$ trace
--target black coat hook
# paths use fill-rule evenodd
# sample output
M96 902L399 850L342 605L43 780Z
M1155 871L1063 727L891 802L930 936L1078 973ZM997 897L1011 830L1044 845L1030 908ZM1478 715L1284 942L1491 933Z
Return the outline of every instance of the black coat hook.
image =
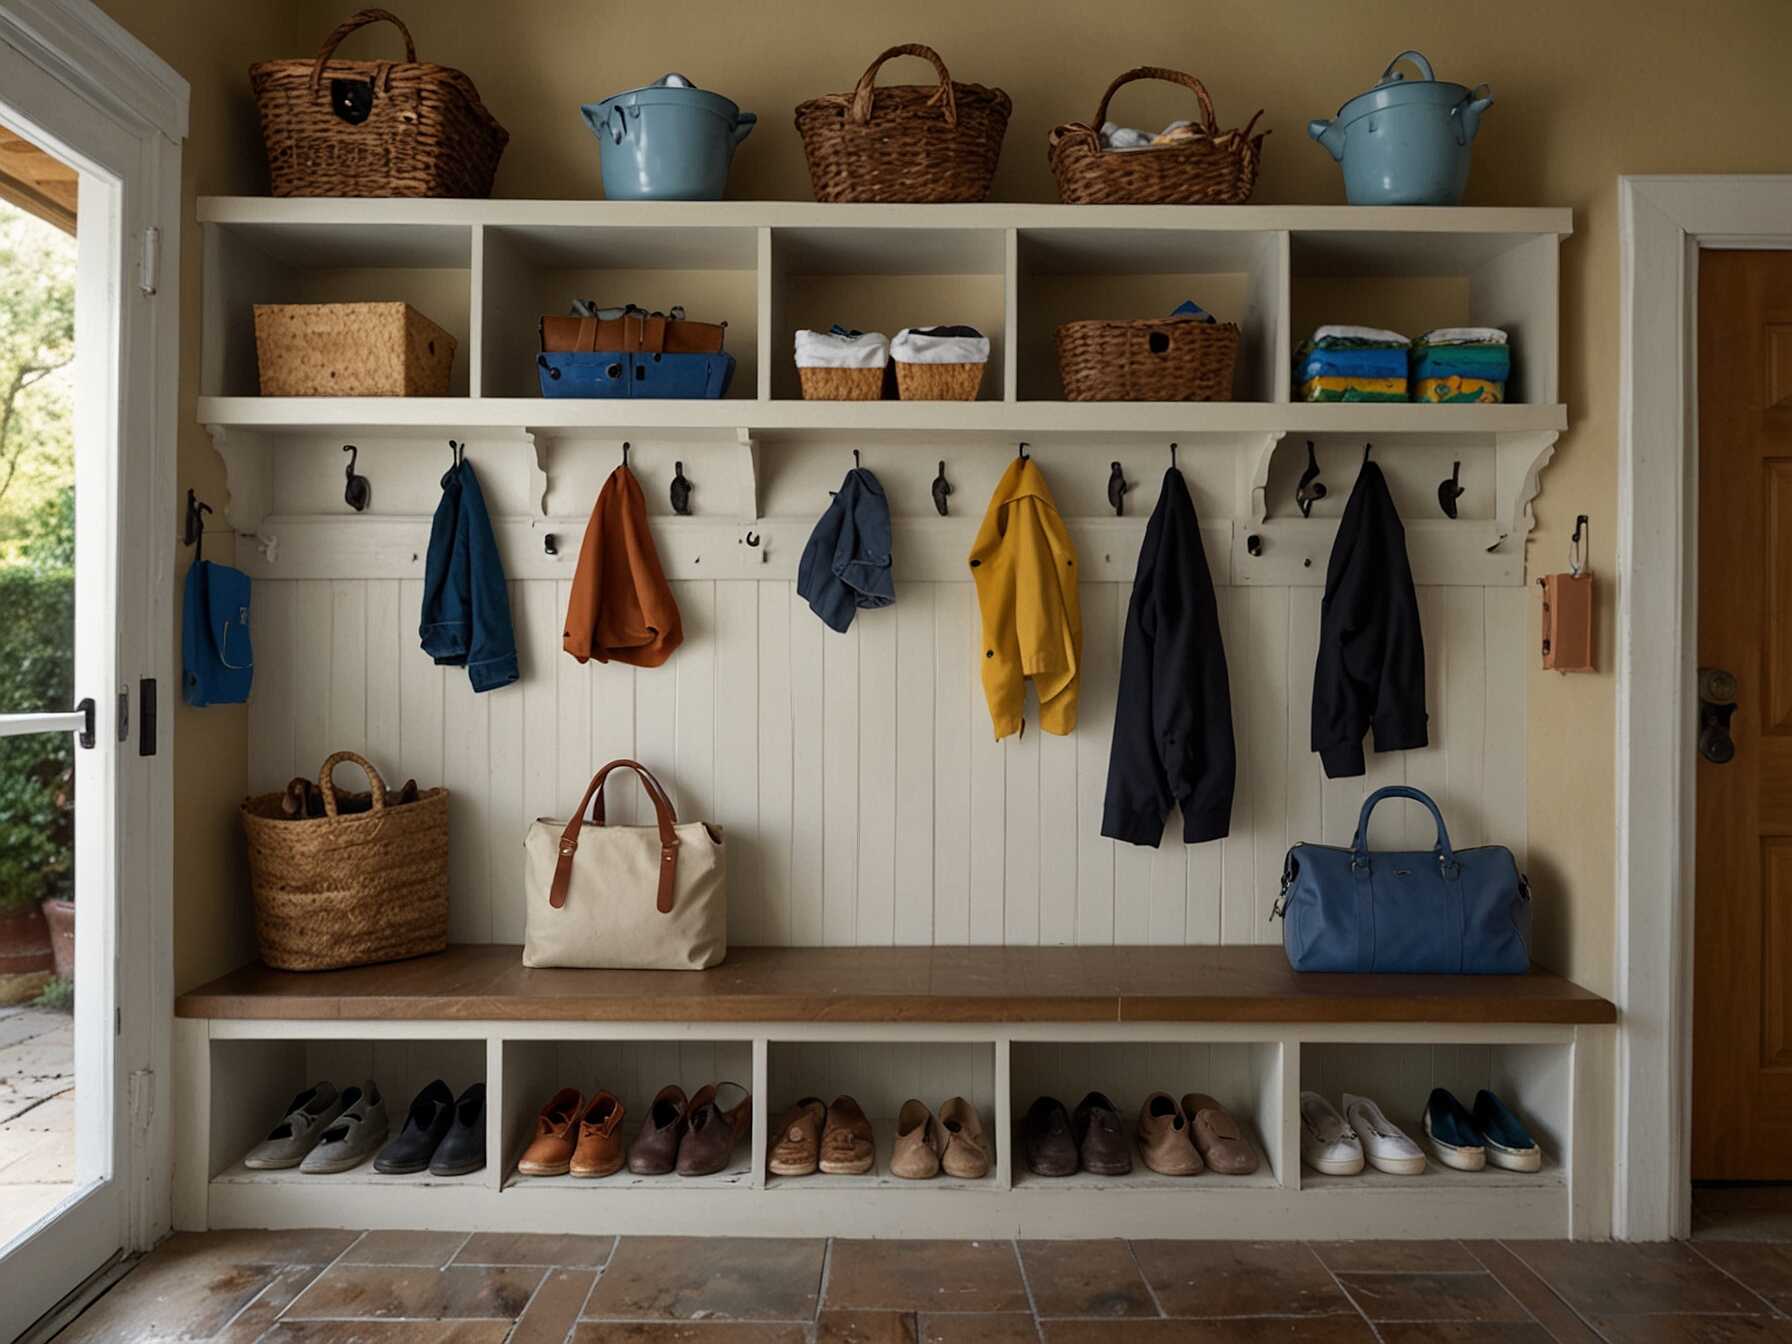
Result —
M948 498L953 491L953 487L945 476L945 462L941 459L938 464L938 473L931 486L931 494L937 512L941 517L949 515Z
M351 456L345 468L346 483L344 493L345 502L357 512L365 511L370 503L371 489L370 481L365 476L357 475L358 449L355 445L349 444L343 446L343 451Z
M1178 465L1177 457L1178 453L1178 444L1172 441L1169 446L1170 460L1170 465L1172 469L1177 469Z
M451 451L451 469L457 468L464 463L465 445L457 441L450 439L449 444Z
M629 467L629 461L631 445L629 441L623 441L622 446L622 466L625 468Z
M1125 478L1121 463L1116 460L1111 463L1111 470L1107 485L1107 497L1117 517L1123 516L1124 496L1131 487Z
M860 469L861 465L861 457L859 449L852 450L855 470Z
M195 563L203 559L204 515L213 512L212 508L197 499L195 491L188 488L183 534L183 545L195 547Z
M544 553L549 557L557 556L559 552L556 533L545 533L543 540Z
M675 463L675 475L670 485L670 503L675 514L681 516L689 516L691 511L690 506L690 498L693 487L692 482L684 475L682 460Z
M1296 495L1296 502L1303 517L1309 517L1313 503L1326 497L1328 491L1326 485L1319 479L1320 470L1316 460L1315 444L1311 439L1306 442L1307 454L1307 465L1298 481Z
M1028 449L1028 442L1022 441L1018 443L1017 454L1018 459L1022 461L1028 460L1029 456Z
M1443 512L1449 519L1456 519L1458 515L1458 499L1466 492L1460 484L1460 475L1461 461L1454 461L1450 478L1441 482L1437 488L1437 496Z
M1363 464L1367 465L1369 461L1372 448L1372 442L1366 442L1363 452Z

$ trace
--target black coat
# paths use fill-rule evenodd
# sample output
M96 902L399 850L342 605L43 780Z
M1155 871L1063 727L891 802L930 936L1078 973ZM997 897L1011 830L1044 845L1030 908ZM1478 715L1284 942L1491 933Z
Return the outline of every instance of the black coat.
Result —
M1328 564L1313 689L1311 743L1330 779L1364 775L1363 733L1372 727L1376 752L1422 748L1427 745L1424 651L1418 605L1406 549L1403 528L1380 467L1372 461L1364 463L1344 511Z
M1227 836L1235 781L1235 750L1227 667L1214 591L1193 503L1181 473L1173 467L1166 472L1159 499L1146 528L1128 610L1101 834L1134 844L1158 846L1171 805L1180 805L1187 844Z

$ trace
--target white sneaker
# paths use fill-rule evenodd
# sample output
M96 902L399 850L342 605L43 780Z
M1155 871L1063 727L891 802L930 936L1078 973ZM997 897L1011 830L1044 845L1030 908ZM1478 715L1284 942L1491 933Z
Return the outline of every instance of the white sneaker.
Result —
M1350 1176L1361 1173L1364 1166L1364 1151L1358 1136L1325 1098L1314 1092L1301 1092L1300 1099L1302 1161L1323 1175Z
M1343 1099L1344 1119L1360 1138L1368 1164L1385 1173L1397 1175L1419 1175L1425 1171L1426 1159L1423 1150L1400 1129L1387 1119L1374 1100L1345 1092Z

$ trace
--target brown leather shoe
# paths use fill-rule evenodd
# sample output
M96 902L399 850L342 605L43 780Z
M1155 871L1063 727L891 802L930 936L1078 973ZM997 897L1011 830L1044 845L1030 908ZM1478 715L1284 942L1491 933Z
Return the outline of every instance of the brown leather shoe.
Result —
M939 1113L939 1122L944 1136L945 1146L941 1156L941 1167L948 1176L961 1179L981 1179L989 1174L991 1162L981 1120L975 1107L961 1097L954 1097L944 1104Z
M680 1145L687 1130L688 1102L682 1087L668 1084L655 1095L642 1127L629 1151L628 1166L631 1173L638 1175L664 1175L674 1172Z
M750 1124L751 1095L737 1083L724 1082L705 1086L690 1099L686 1133L679 1147L676 1168L678 1175L687 1177L712 1175L722 1171L729 1165L738 1142Z
M818 1169L821 1134L826 1118L826 1106L818 1097L805 1097L787 1110L776 1127L768 1153L767 1170L772 1175L791 1177L811 1175Z
M1137 1133L1141 1154L1147 1167L1158 1174L1177 1177L1198 1175L1203 1169L1202 1159L1194 1145L1190 1127L1180 1107L1168 1094L1157 1092L1148 1097L1139 1111Z
M1101 1092L1089 1092L1073 1112L1072 1130L1078 1145L1081 1170L1100 1175L1124 1175L1133 1170L1132 1145L1117 1107Z
M838 1096L828 1111L820 1148L819 1169L826 1174L858 1175L870 1172L875 1162L875 1142L871 1125L858 1103L849 1096Z
M594 1178L609 1176L622 1168L624 1161L623 1145L620 1131L625 1109L618 1099L606 1091L599 1091L587 1104L581 1114L576 1145L570 1164L570 1174L575 1177Z
M900 1109L891 1155L891 1175L906 1179L929 1179L937 1175L941 1168L941 1154L945 1145L944 1134L932 1111L919 1099L909 1099Z
M1181 1098L1181 1107L1190 1124L1195 1145L1209 1169L1221 1175L1250 1175L1258 1170L1259 1159L1256 1149L1233 1117L1209 1094L1188 1093Z
M518 1170L520 1174L532 1176L554 1176L567 1174L576 1144L575 1128L583 1108L580 1090L567 1088L556 1093L539 1113L535 1138L519 1159Z
M1078 1147L1071 1118L1060 1101L1053 1097L1041 1096L1028 1108L1020 1127L1020 1139L1022 1156L1028 1170L1036 1175L1048 1177L1068 1177L1076 1172L1078 1164Z

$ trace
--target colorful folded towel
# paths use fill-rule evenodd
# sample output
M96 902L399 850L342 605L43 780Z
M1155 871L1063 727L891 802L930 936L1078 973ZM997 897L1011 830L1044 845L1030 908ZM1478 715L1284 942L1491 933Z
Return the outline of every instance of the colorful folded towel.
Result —
M1504 382L1453 375L1449 377L1419 379L1414 386L1413 401L1433 403L1501 403L1504 399Z
M1332 324L1318 327L1311 338L1311 344L1324 347L1328 342L1342 342L1357 346L1377 346L1407 348L1411 343L1407 337L1394 331L1363 326Z
M1413 379L1442 378L1459 375L1491 381L1504 382L1510 373L1510 352L1506 346L1446 346L1442 347L1417 347L1413 350L1410 375Z
M1298 365L1297 377L1302 380L1317 376L1351 376L1371 378L1406 377L1408 373L1408 351L1395 348L1361 348L1357 349L1321 349L1303 353Z
M1374 378L1319 376L1306 379L1301 385L1301 400L1308 402L1405 402L1408 398L1406 378Z
M1425 345L1445 345L1484 344L1507 345L1508 337L1504 330L1490 327L1448 327L1433 330L1424 334L1417 343Z

